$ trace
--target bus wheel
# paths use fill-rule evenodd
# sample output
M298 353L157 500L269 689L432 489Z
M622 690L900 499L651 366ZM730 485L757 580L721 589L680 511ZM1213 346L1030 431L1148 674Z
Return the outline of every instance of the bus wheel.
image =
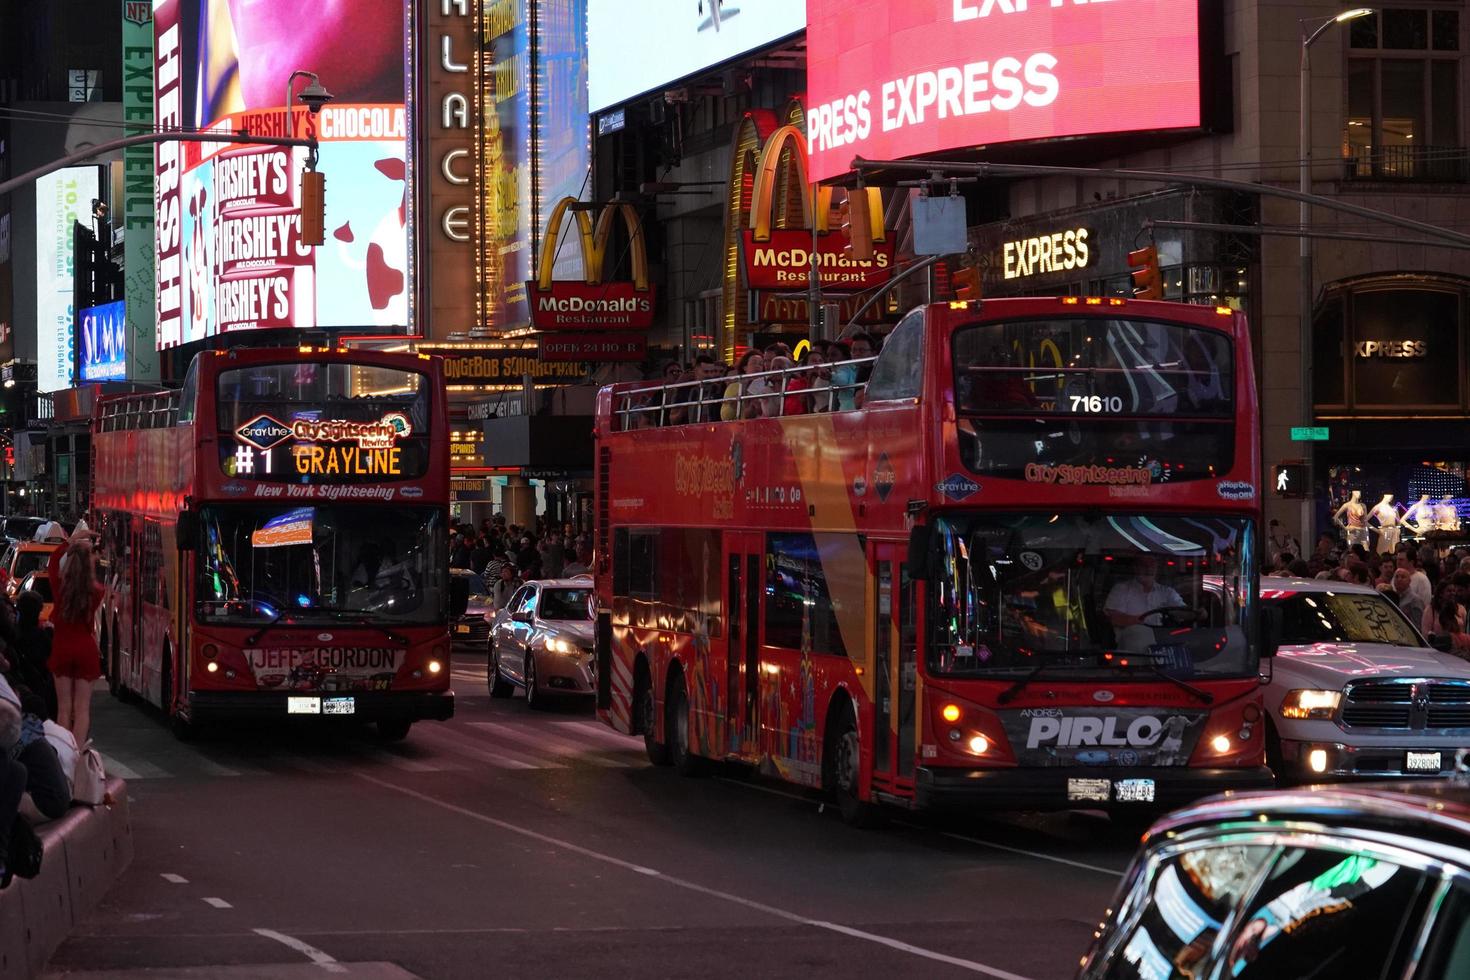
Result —
M640 729L644 737L645 750L651 764L658 766L668 766L671 762L669 750L666 743L658 741L656 736L657 728L655 723L656 707L651 680L646 666L640 662L634 694L633 705L637 715L635 719L635 731Z
M498 651L492 642L487 669L489 693L492 698L502 699L511 697L515 687L501 675L499 668L499 656Z
M830 727L824 750L824 781L844 821L853 827L868 828L881 823L882 813L877 805L859 799L861 759L861 743L850 708L840 712Z
M675 672L670 682L666 700L665 735L671 764L681 776L690 777L700 775L704 770L704 760L692 753L689 742L690 710L683 673Z
M375 723L378 740L385 742L400 742L406 738L410 730L412 722L408 720L380 720Z

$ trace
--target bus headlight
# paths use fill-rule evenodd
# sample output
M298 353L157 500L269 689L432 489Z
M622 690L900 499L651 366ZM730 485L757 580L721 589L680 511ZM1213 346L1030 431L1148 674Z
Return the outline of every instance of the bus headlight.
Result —
M976 755L983 755L988 751L989 745L989 741L984 735L976 734L969 739L967 746L970 752Z
M1300 719L1331 719L1335 713L1341 700L1341 692L1327 690L1297 689L1289 692L1283 700L1280 711L1283 718Z
M430 675L438 675L442 670L442 664L440 661L430 659L427 664L427 668Z

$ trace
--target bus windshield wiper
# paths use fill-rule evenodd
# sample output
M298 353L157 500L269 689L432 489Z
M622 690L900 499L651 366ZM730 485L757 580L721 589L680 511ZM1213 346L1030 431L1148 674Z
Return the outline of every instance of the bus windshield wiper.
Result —
M245 646L252 646L261 640L267 633L280 624L285 614L285 608L276 613L269 621L260 626L260 628L245 640Z
M1037 665L1016 681L1012 685L997 696L997 703L1003 705L1013 700L1031 683L1053 665L1044 662Z
M315 610L327 613L340 621L344 621L378 630L390 639L406 647L410 645L408 638L382 623L372 620L366 613L343 610Z
M1182 690L1199 699L1202 703L1207 705L1212 704L1215 699L1214 695L1195 686L1169 673L1156 662L1148 661L1146 665L1151 672Z

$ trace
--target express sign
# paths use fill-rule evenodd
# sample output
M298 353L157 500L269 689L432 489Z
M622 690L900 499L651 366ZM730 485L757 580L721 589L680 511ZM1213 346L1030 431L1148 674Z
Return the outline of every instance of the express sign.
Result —
M1122 131L1200 126L1198 0L808 0L808 137L813 181L847 172L854 156L888 159L975 145Z

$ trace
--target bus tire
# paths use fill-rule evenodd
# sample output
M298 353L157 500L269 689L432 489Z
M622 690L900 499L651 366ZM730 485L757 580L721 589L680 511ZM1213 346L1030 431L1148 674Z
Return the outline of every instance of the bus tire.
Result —
M657 710L650 674L646 661L640 659L637 664L633 703L635 713L634 730L644 736L645 751L651 764L662 767L672 764L667 743L658 741L656 720Z
M701 775L705 771L704 760L693 753L689 745L690 709L683 672L675 669L670 679L665 701L665 737L671 764L679 775L689 777Z
M861 743L851 703L846 701L829 720L823 754L823 778L826 790L832 798L844 822L856 828L871 828L882 823L883 813L878 805L860 799Z
M400 719L382 719L377 721L375 726L378 739L383 742L400 742L407 738L412 725L412 721Z
M487 669L489 693L492 698L503 699L511 697L514 691L514 685L502 676L499 669L499 652L492 643Z
M175 738L182 742L192 742L198 737L198 727L175 711L173 684L172 653L170 644L165 643L162 655L161 686L161 695L162 709L168 728Z

